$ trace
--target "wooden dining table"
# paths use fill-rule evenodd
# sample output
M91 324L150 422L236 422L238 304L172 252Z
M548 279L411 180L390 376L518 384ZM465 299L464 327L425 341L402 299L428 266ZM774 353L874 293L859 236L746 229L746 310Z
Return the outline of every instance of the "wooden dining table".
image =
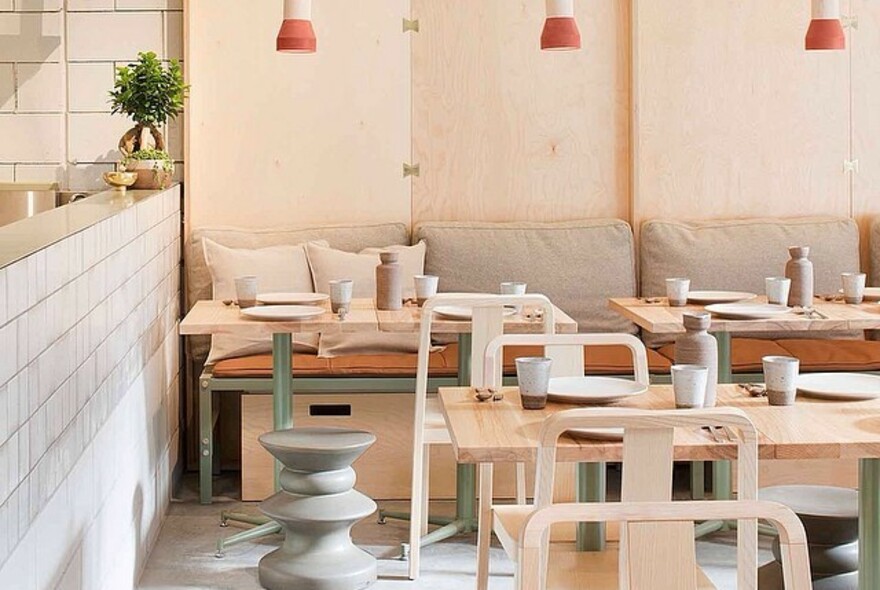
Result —
M762 397L753 397L736 385L721 385L718 390L718 406L741 408L754 423L759 434L759 458L799 460L816 459L859 459L861 467L860 482L860 528L859 532L860 590L877 590L880 586L880 399L856 402L826 401L799 397L793 406L773 407ZM485 464L535 461L540 429L545 419L554 413L576 406L549 402L544 410L522 410L517 388L505 388L503 401L496 402L478 402L470 388L441 388L439 395L442 409L450 432L456 461ZM722 438L720 443L710 432L677 430L674 438L676 461L735 460L736 444ZM622 461L622 443L613 441L592 441L563 435L559 442L557 461L576 462ZM650 410L674 409L672 386L652 385L646 394L632 397L618 403L616 407ZM492 526L481 521L480 526Z

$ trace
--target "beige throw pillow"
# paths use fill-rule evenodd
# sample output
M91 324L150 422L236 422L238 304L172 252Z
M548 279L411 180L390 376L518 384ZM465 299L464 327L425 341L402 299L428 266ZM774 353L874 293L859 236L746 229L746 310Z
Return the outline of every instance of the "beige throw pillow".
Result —
M315 292L304 244L275 246L259 249L239 249L227 247L205 238L203 244L205 259L211 276L214 300L227 300L236 298L234 279L239 276L252 275L258 278L258 292ZM272 352L272 337L245 337L226 335L214 335L212 339L212 345L207 361L208 365L224 359ZM318 336L311 334L294 335L294 349L301 352L315 352L318 347ZM315 242L326 246L327 242Z
M306 248L316 290L329 293L329 281L336 279L353 279L353 298L375 298L375 268L380 264L379 253L388 250L398 252L403 276L403 298L414 298L413 276L423 274L426 245L423 241L413 246L394 245L382 248L369 248L357 253L340 251L315 242L307 243ZM321 336L318 356L328 358L347 355L418 353L418 334L362 333L348 334L327 334Z

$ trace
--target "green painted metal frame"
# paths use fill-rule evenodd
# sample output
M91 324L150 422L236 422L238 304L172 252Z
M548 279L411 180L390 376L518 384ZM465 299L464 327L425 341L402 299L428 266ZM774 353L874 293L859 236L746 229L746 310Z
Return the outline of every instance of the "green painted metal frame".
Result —
M875 590L880 587L880 459L861 459L859 465L859 590Z

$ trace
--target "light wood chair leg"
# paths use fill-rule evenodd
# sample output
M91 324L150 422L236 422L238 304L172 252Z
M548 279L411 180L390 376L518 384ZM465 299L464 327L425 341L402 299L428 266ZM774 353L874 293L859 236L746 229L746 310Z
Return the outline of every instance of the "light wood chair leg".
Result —
M478 521L477 566L477 590L488 590L489 564L492 531L493 527L492 514L493 488L493 463L479 464L479 498Z
M527 503L526 486L526 467L525 463L516 463L516 504L523 505Z
M430 459L431 445L424 445L423 450L422 473L422 510L420 528L420 536L428 535L430 490L429 486L430 466Z

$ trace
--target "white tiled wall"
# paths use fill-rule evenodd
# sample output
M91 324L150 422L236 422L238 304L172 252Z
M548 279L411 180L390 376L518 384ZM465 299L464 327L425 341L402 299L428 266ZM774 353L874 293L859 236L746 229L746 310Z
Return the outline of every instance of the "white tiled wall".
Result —
M132 62L139 51L152 50L165 60L183 58L182 0L67 0L66 4L61 0L0 0L0 182L58 181L64 188L81 189L105 188L100 174L111 169L120 156L117 147L120 136L133 124L121 115L110 115L108 93L113 85L114 67ZM167 139L174 158L182 159L182 125L174 124L167 130ZM179 163L176 178L181 179L183 165Z
M180 235L179 190L176 186L0 271L0 489L0 588L7 590L55 588L131 589L160 526L169 501L171 474L178 460L179 358L178 344Z

